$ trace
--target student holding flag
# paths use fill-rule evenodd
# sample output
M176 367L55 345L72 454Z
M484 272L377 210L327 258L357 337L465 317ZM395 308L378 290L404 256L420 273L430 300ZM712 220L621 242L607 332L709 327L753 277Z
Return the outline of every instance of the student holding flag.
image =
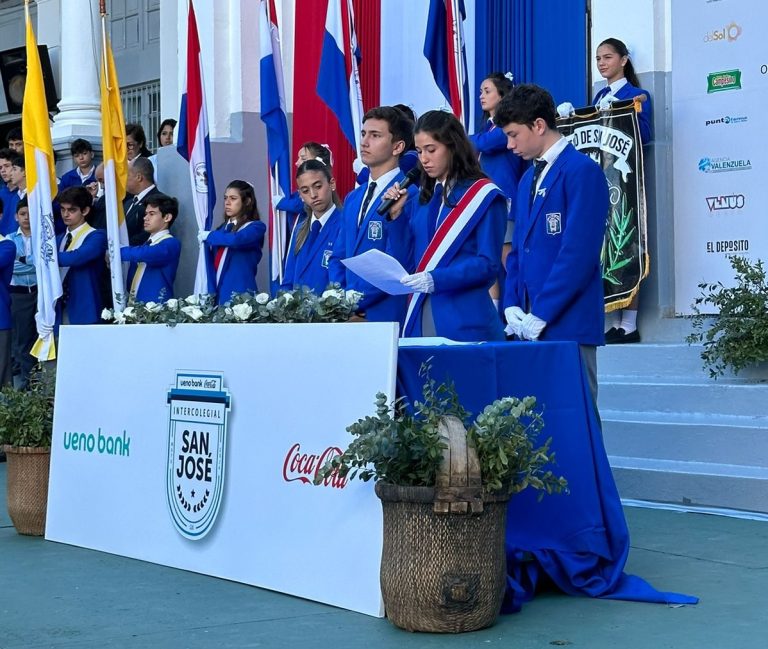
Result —
M410 297L403 332L403 337L438 336L468 342L504 339L502 322L489 294L499 272L502 246L507 220L506 196L482 173L475 152L459 120L452 114L442 111L429 111L420 117L415 128L415 142L423 172L418 204L409 219L403 215L405 192L396 185L385 192L385 198L398 199L388 214L393 222L389 235L392 242L407 238L412 241L413 254L405 267L413 272L400 281L414 292Z
M143 202L145 209L143 221L145 230L150 238L142 245L123 247L121 253L123 261L131 262L127 280L128 292L137 300L143 302L164 302L174 297L173 288L181 251L181 243L168 232L178 214L178 201L174 198L158 192L147 195Z
M257 267L262 255L262 248L267 227L260 220L253 186L244 180L233 180L226 189L224 196L224 210L225 222L214 231L201 230L198 234L199 241L205 245L210 294L215 295L217 304L227 303L234 294L246 292L258 293L256 278Z
M338 235L342 219L341 205L335 192L335 182L330 167L318 159L311 159L304 162L297 168L296 179L299 193L309 213L308 218L304 218L293 236L288 254L282 290L290 290L294 288L307 287L320 295L329 283L329 263L335 241Z

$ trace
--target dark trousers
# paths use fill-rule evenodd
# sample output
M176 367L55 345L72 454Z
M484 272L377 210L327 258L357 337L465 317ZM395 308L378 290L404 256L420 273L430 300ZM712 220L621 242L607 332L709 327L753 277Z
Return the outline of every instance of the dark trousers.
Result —
M21 387L27 387L30 373L38 360L29 353L37 338L37 332L35 320L35 316L37 309L37 291L32 292L19 292L13 291L11 295L12 339L13 374L20 374Z
M0 330L0 386L4 386L12 382L12 363L11 344L12 330L8 329L4 330Z

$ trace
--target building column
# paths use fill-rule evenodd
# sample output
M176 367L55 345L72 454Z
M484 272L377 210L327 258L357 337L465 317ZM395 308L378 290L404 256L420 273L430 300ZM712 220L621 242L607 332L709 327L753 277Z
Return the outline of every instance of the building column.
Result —
M59 61L60 65L59 112L55 117L52 132L53 145L58 159L57 170L62 171L73 167L68 147L75 138L84 138L91 142L97 154L101 152L101 123L99 73L102 50L101 27L97 4L86 0L66 0L66 12L56 7L59 19L55 24L51 21L39 24L39 28L50 41L60 40ZM48 0L49 5L63 4L63 0ZM41 7L38 11L38 20L45 14Z

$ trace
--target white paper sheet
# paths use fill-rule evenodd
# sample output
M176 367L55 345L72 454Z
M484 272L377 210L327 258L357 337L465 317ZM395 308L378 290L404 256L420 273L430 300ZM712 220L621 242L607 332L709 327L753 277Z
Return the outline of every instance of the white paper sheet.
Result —
M412 289L400 283L401 279L409 274L396 259L376 249L371 249L357 256L341 260L346 267L360 277L380 290L392 295L399 295L413 293Z

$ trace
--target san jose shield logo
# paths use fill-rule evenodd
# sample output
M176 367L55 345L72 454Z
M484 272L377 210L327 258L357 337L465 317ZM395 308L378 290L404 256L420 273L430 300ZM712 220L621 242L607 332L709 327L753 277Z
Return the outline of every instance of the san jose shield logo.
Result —
M223 375L219 373L188 371L177 371L175 386L168 391L169 418L166 493L171 517L180 534L189 540L199 540L205 537L214 525L221 503L225 474L225 467L228 415L231 408L231 398L223 383Z

